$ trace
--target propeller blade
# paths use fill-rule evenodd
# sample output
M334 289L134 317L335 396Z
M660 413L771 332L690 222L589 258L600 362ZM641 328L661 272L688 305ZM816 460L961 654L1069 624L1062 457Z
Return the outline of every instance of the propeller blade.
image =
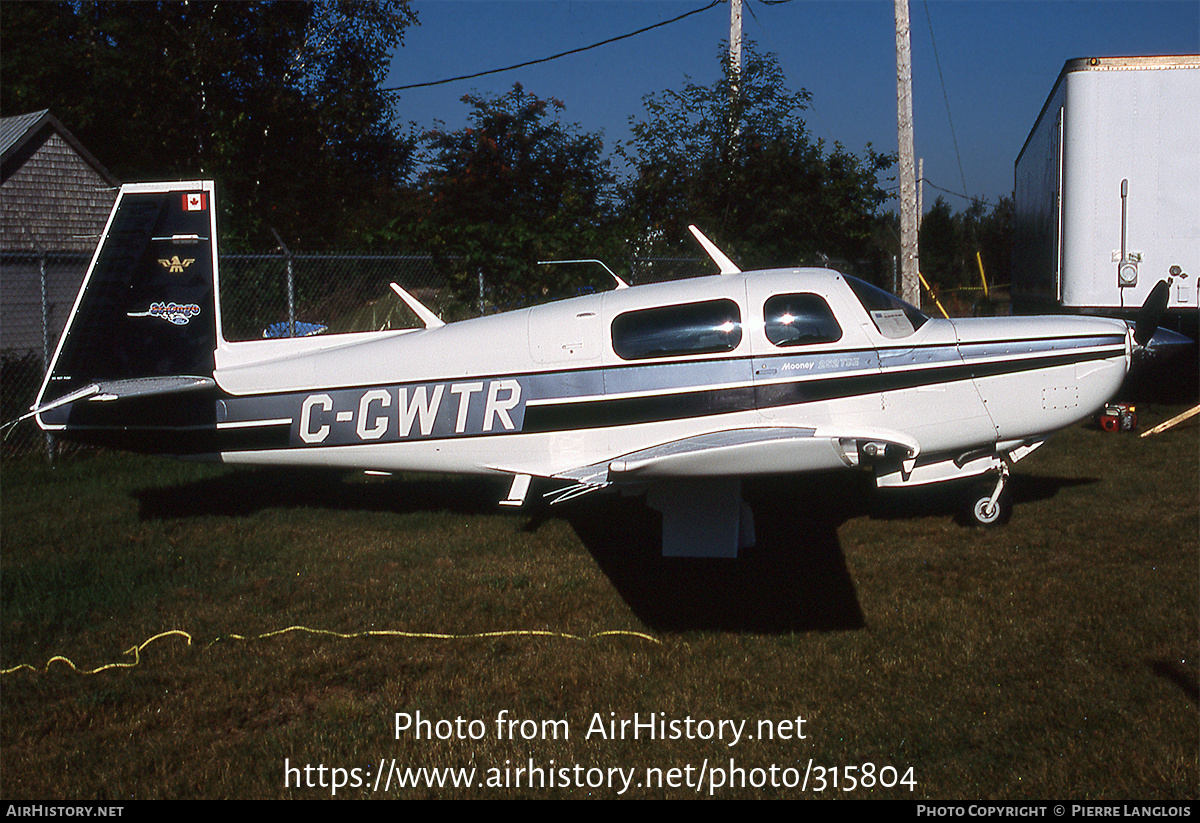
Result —
M1134 334L1134 340L1140 346L1146 346L1153 336L1166 309L1169 295L1168 281L1162 280L1154 287L1137 315Z

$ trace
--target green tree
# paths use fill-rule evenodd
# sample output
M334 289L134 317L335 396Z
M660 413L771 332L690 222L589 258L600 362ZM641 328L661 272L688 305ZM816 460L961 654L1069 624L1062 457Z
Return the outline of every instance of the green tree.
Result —
M537 261L603 257L613 249L614 237L610 190L613 180L599 134L581 133L556 117L565 107L559 100L541 100L518 85L496 100L467 94L462 101L472 107L468 126L460 131L430 130L423 137L425 169L419 180L425 209L418 225L420 238L450 272L464 301L478 294L478 277L483 277L491 304L504 308L565 296L598 281L593 270L572 266L539 266Z
M980 275L980 257L988 278L989 287L1011 283L1012 229L1013 204L1011 198L1003 197L992 207L977 199L962 211L954 214L944 198L939 196L933 205L923 216L920 234L920 265L922 273L931 286L938 290L948 311L969 314L976 310L991 310L979 303L984 299ZM995 298L989 296L989 302L995 303Z
M1012 197L1001 197L997 203L989 208L979 201L973 201L972 206L962 215L962 232L966 246L967 265L972 270L968 280L979 285L978 264L975 258L976 251L981 256L989 284L1011 284L1012 260L1012 233L1014 206Z
M415 19L407 0L356 3L327 0L320 2L4 3L0 106L7 115L50 108L112 172L124 180L211 176L218 181L224 231L245 243L269 243L273 227L297 247L319 247L346 241L385 215L410 169L413 146L393 122L394 95L379 90L392 52Z
M933 205L924 214L921 219L919 238L919 255L920 269L927 282L946 288L961 285L964 248L950 205L943 197L938 196Z
M723 76L709 88L687 81L682 91L667 91L644 98L645 120L631 121L633 138L622 152L636 172L627 198L632 216L653 236L673 245L686 235L686 224L697 223L744 266L790 265L830 258L855 261L868 252L875 215L888 196L878 185L877 175L892 166L895 157L877 153L868 145L862 159L835 143L832 148L810 136L800 115L812 97L807 91L790 92L776 58L747 47L743 69L737 73L722 55Z

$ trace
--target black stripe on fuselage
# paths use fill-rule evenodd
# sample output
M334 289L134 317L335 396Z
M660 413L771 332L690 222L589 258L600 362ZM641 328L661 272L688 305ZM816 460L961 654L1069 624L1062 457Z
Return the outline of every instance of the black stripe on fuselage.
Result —
M214 427L194 428L157 426L112 428L71 428L54 434L80 443L146 454L171 455L214 455L224 452L281 450L288 448L290 427L286 424L228 429L219 429Z
M680 393L571 402L531 406L526 410L524 432L549 432L583 428L597 428L700 417L709 415L795 405L1015 373L1108 358L1118 353L1110 350L1066 353L1014 360L966 364L962 363L915 369L894 369L878 373L868 373Z
M42 417L49 425L64 425L64 429L51 429L55 436L81 443L147 454L198 455L229 451L286 449L289 441L289 425L285 423L228 428L218 427L216 408L225 394L218 389L205 389L197 391L102 401L81 401L43 413Z

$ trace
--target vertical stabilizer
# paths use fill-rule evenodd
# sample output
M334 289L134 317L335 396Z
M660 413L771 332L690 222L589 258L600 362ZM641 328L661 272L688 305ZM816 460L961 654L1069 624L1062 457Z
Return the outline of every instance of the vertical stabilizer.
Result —
M212 377L216 339L215 259L213 183L204 182L127 185L121 189L57 349L37 402L39 407L94 382L183 375Z
M100 401L169 394L212 385L217 326L214 190L212 181L125 185L120 191L34 406L41 426L49 430L69 430L86 421L86 428L115 428L119 421L102 420L101 407L114 405ZM145 400L135 407L145 419Z

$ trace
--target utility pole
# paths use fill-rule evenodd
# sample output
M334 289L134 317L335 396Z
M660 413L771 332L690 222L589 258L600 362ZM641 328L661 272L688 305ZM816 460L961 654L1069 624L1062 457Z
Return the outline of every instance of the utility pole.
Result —
M902 299L916 306L920 306L917 201L913 138L912 109L911 58L908 0L894 0L896 27L897 90L900 193Z
M731 128L733 140L731 147L731 158L737 149L737 139L740 134L740 107L739 103L740 89L740 74L742 66L742 0L731 0L730 35L730 111L732 119Z
M730 37L730 62L736 79L740 72L742 61L741 57L742 47L742 0L731 0Z
M923 158L919 158L917 162L917 173L916 182L917 192L916 196L917 200L916 224L919 238L919 233L923 217L923 199L924 177L923 167L924 163Z

